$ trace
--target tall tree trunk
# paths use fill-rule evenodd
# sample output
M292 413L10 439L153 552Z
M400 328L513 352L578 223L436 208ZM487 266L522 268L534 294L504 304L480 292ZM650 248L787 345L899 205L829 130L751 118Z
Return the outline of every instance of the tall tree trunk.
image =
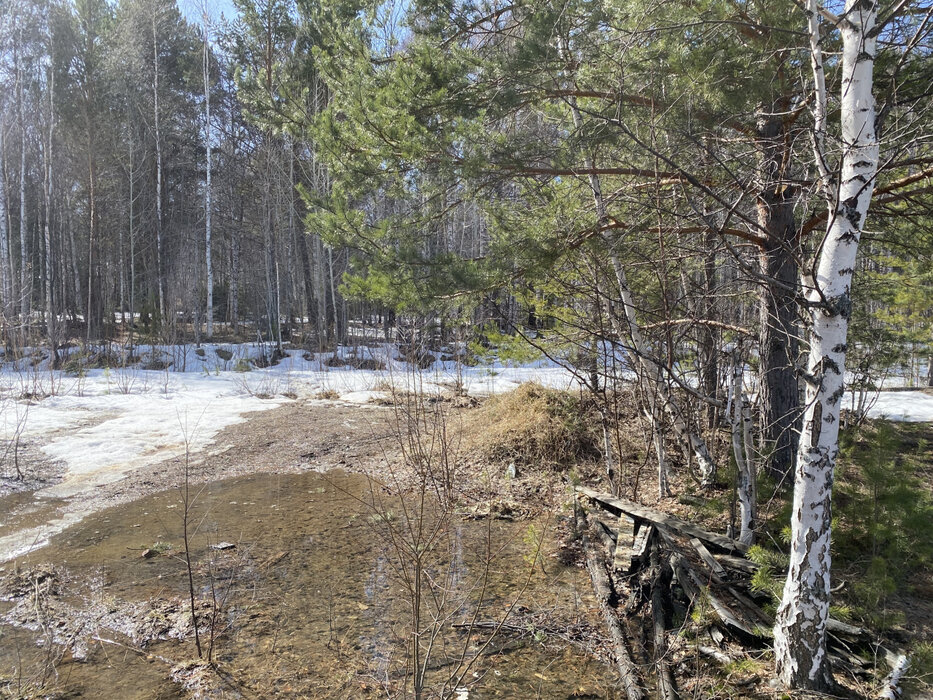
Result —
M14 49L14 55L17 91L17 100L20 135L19 218L20 256L20 283L19 287L20 303L20 313L24 334L28 326L29 305L31 294L31 278L28 267L26 197L26 153L27 147L24 104L23 99L23 78L19 58L19 51ZM22 45L22 30L19 34L19 44Z
M2 290L3 333L8 343L8 325L11 319L13 298L12 281L12 271L10 265L9 214L8 216L6 185L4 156L5 152L5 127L4 120L0 117L0 286Z
M719 358L720 350L717 344L718 335L716 329L707 324L701 324L699 331L700 379L704 394L708 396L716 396L720 392L719 381ZM703 283L704 302L702 306L704 319L716 319L716 267L717 259L716 248L717 238L715 232L709 231L706 236L705 243L707 251L702 275ZM713 405L707 405L707 429L711 435L715 433L719 417L718 408Z
M242 194L238 202L238 217L231 235L231 258L230 301L230 320L234 336L239 332L239 286L241 262L240 257L240 240L244 218L244 206Z
M135 203L135 172L134 143L131 131L129 142L129 200L128 223L129 253L129 303L130 323L134 328L136 323L135 308L135 289L136 285L135 274L135 234L134 225Z
M46 305L46 329L54 359L57 348L57 321L53 293L52 245L51 237L52 167L54 127L55 123L54 100L54 71L50 68L48 72L49 88L49 120L47 140L45 152L43 188L45 216L43 233L44 243L44 289Z
M829 223L815 266L815 277L804 281L812 327L809 336L808 381L803 430L798 448L791 527L790 564L774 628L776 670L779 680L788 687L828 690L833 683L826 647L826 627L830 605L831 537L831 499L835 461L838 451L839 414L843 395L848 321L852 304L850 292L858 245L872 197L878 165L878 146L872 88L876 38L876 0L847 0L839 29L842 37L842 73L840 107L842 162L837 187L831 186L823 145L827 117L817 0L808 0L812 66L816 83L814 150L824 189L829 195Z
M70 275L73 289L72 304L73 315L75 315L82 304L84 299L81 284L81 280L78 262L78 256L74 233L74 227L72 217L71 195L66 192L65 200L66 204L65 208L67 223L69 251Z
M205 108L206 128L205 144L206 148L205 218L205 251L206 273L206 338L211 339L213 332L213 274L211 245L212 229L212 143L212 133L210 103L210 55L207 20L205 12L203 54L203 73Z
M759 174L758 221L768 243L760 250L760 271L767 281L760 298L760 341L759 346L762 423L761 427L766 447L770 454L767 464L770 473L778 483L785 481L793 469L799 426L799 400L795 367L798 353L798 334L795 293L798 273L795 255L798 250L794 213L798 189L787 182L786 173L790 149L783 117L774 113L782 110L775 108L770 113L760 113L756 127L756 145L759 157Z
M93 125L89 114L87 111L85 115L86 122L88 149L87 157L88 173L88 198L89 202L88 213L89 228L88 251L86 326L86 343L90 343L94 334L95 309L94 300L94 291L96 287L94 280L94 266L96 262L94 255L94 251L96 243L96 223L97 219L96 202L96 166L94 155Z
M165 325L166 320L165 290L163 264L163 223L162 190L163 168L160 125L159 92L159 58L158 41L155 14L152 19L153 59L153 79L152 84L154 120L154 134L156 154L156 267L160 324Z

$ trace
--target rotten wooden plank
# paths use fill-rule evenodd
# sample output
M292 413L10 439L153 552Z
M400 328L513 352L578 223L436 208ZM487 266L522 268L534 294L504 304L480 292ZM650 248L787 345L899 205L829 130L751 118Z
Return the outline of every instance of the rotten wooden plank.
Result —
M635 523L634 519L624 513L619 515L615 550L613 558L613 569L620 571L627 572L630 570L632 562L633 546L635 539Z
M634 542L632 546L632 559L633 563L632 568L634 568L636 562L643 560L648 550L648 546L651 541L656 529L653 525L644 525L637 530Z
M725 576L726 572L725 568L715 559L700 539L694 537L689 540L705 564L707 565L715 576L720 577Z
M658 526L668 528L688 537L694 537L713 545L727 552L738 552L743 554L748 551L749 546L736 540L704 530L688 522L642 505L582 486L576 486L576 491L599 503L638 519L653 523Z
M756 563L743 557L739 557L726 554L715 554L716 559L722 564L730 568L739 570L748 573L753 574L759 570L760 566Z
M672 566L682 587L696 604L701 597L705 598L717 616L725 625L746 635L757 638L768 638L770 631L762 625L742 618L741 614L728 607L725 602L716 595L697 573L686 558L681 555L675 553L671 559Z

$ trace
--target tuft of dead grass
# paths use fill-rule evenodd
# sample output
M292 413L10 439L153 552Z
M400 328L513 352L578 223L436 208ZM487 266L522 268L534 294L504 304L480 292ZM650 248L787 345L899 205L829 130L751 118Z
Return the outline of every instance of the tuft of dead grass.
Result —
M601 440L599 415L592 401L575 393L550 389L535 383L526 383L509 393L491 397L477 410L470 412L465 420L465 434L469 436L468 448L480 458L489 462L513 462L517 465L539 469L559 469L597 461L601 458Z

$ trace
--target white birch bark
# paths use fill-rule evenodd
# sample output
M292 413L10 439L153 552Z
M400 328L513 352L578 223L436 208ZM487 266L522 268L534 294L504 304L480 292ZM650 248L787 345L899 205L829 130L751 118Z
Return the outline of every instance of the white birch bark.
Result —
M134 219L135 200L134 187L135 166L133 145L134 145L133 135L131 130L129 141L129 210L128 225L129 249L129 302L130 322L131 326L135 326L136 322L135 309L135 242Z
M204 18L203 71L206 129L205 139L206 155L205 214L205 251L206 273L206 338L211 339L213 331L213 274L211 245L212 229L212 156L211 144L212 138L212 131L210 105L210 53L208 37L208 24L206 12Z
M162 250L163 217L162 206L162 171L163 167L161 142L159 98L159 55L156 20L153 14L152 23L153 55L153 79L152 83L154 120L154 134L156 154L156 265L160 321L161 325L166 323L166 313L164 293Z
M740 514L740 527L739 540L746 544L753 544L755 527L757 518L757 483L752 440L751 411L743 388L744 374L744 365L739 352L736 349L733 353L733 365L732 380L729 387L729 400L731 431L733 451L737 469L737 494Z
M20 253L20 284L19 288L20 302L20 315L24 324L28 324L30 293L31 288L27 252L26 181L26 138L25 115L23 96L23 78L19 58L19 51L15 49L14 54L17 91L17 102L20 133L19 221ZM19 36L20 46L22 41L22 31L20 30Z
M52 284L53 273L51 247L51 211L53 142L55 121L54 100L54 71L50 65L48 70L49 110L49 120L45 155L44 182L43 186L45 217L43 232L44 248L44 287L46 306L46 328L53 350L56 346L57 338L55 326L56 322L54 311Z
M9 264L10 254L6 186L4 161L3 163L5 125L0 117L0 287L2 287L2 306L4 317L4 324L8 323L13 296L12 287L12 271Z
M830 572L831 496L834 466L838 450L839 411L844 389L844 371L848 321L851 310L850 290L859 239L864 226L877 173L878 153L872 85L877 7L875 0L847 0L845 13L839 27L842 39L842 75L840 108L842 161L837 195L829 200L829 222L808 293L811 323L806 408L795 473L790 564L774 628L776 669L779 681L788 687L826 690L832 685L831 667L826 654L826 629L830 600ZM819 81L823 69L818 55L814 59L814 73ZM817 14L816 0L808 0L809 16ZM818 31L818 25L811 21L810 32ZM825 114L825 105L819 105L817 114ZM819 36L812 38L818 47Z

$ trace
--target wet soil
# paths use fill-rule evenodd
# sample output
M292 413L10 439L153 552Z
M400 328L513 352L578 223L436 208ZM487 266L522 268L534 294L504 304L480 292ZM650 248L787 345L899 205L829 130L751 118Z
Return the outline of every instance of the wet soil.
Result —
M212 667L196 660L185 557L183 492L173 488L97 513L53 538L49 544L8 566L0 592L8 600L0 615L16 627L0 626L0 682L19 683L30 692L71 697L121 697L374 698L411 690L413 621L418 618L419 658L432 694L445 692L465 698L570 697L617 698L612 672L592 656L533 627L491 639L487 632L469 628L472 620L547 620L549 629L587 630L595 608L585 571L556 561L552 516L528 522L464 520L417 497L400 499L366 476L334 470L287 475L259 474L213 482L189 489L189 549L202 656L212 656ZM412 586L416 558L423 570L423 592L416 616Z
M384 407L348 404L332 401L292 401L271 410L248 414L245 422L226 428L216 436L210 449L190 455L187 465L189 483L198 484L250 473L292 473L309 470L325 470L344 465L365 473L376 473L387 464L393 453L392 411ZM121 480L99 486L68 498L50 498L35 490L55 483L63 474L62 464L46 458L31 441L26 453L30 455L30 480L17 481L18 491L0 496L0 561L9 557L8 552L23 550L34 539L40 545L48 535L105 508L134 500L153 492L178 486L184 481L186 461L182 456L132 470ZM25 532L25 539L13 537L16 532ZM56 527L43 527L56 522Z

